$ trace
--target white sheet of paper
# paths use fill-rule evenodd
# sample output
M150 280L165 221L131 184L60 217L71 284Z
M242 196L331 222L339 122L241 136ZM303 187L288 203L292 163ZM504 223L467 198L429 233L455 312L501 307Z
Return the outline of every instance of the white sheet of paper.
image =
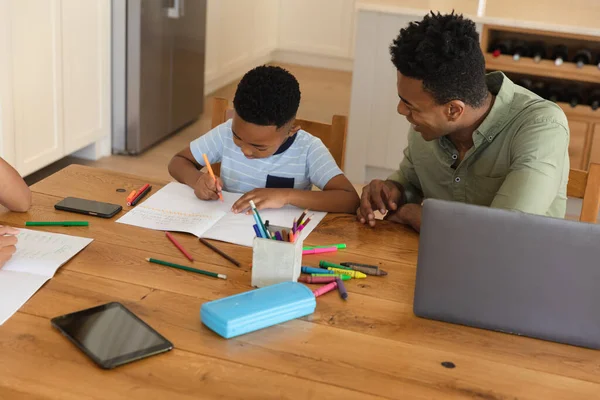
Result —
M171 182L154 194L147 200L120 218L117 222L157 230L167 230L191 233L198 237L212 239L251 247L255 234L253 227L254 219L252 215L236 214L230 211L232 206L241 194L223 192L224 201L203 201L198 199L191 188L181 183ZM259 211L263 222L267 220L273 225L291 227L294 218L299 216L303 211L295 207L286 207L281 209L265 210ZM302 230L301 237L305 238L327 214L323 212L315 212L310 223Z
M0 269L0 326L12 315L48 280L53 277L57 270L65 263L89 244L93 239L78 237L47 232L35 231L21 228L18 237L17 250L10 260Z

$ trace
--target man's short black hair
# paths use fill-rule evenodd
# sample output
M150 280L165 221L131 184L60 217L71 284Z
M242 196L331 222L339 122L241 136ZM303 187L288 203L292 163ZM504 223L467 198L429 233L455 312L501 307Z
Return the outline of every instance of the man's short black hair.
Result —
M393 64L402 75L423 81L423 88L430 93L438 104L444 104L452 100L460 100L473 107L481 107L488 94L485 78L485 60L479 44L479 37L474 22L454 13L443 15L431 12L418 22L411 22L407 28L401 29L399 34L390 47Z
M251 70L244 75L237 87L233 102L236 113L245 121L254 124L264 126L274 125L279 129L295 117L300 103L301 94L298 82L292 74L283 68L275 66L260 66Z

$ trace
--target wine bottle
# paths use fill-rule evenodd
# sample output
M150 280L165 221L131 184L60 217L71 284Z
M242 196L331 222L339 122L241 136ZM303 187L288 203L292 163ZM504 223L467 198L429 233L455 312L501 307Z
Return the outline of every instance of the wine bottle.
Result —
M546 98L551 101L555 103L560 101L563 99L564 95L564 90L562 86L558 84L553 84L548 87L548 89L546 94Z
M572 85L574 86L569 86L567 90L565 95L565 99L570 105L573 108L582 103L583 99L583 89L581 86L577 85Z
M600 89L594 89L590 94L588 98L587 104L591 106L592 110L597 110L600 106Z
M512 53L513 55L513 60L515 61L519 61L521 57L528 57L530 52L530 48L528 44L524 41L520 40L516 40L513 45Z
M494 57L498 57L502 54L511 54L512 46L512 42L509 40L499 40L501 41L496 41L491 47L491 52Z
M545 46L544 42L539 41L534 43L531 46L531 55L533 58L535 63L539 63L542 59L546 58L547 52L546 46Z
M567 46L563 45L558 45L553 48L552 60L553 59L554 61L556 66L560 66L561 65L566 61L568 60L568 50Z
M592 62L592 55L591 51L585 48L581 48L583 49L578 50L574 57L573 61L576 63L578 68L582 68L584 65L589 64Z
M530 79L526 78L522 78L517 81L517 84L522 87L528 90L532 91L533 87L533 83Z
M600 69L600 54L598 54L596 61L596 63L599 69Z
M534 83L532 89L533 92L539 96L543 98L547 98L547 90L546 85L544 82L538 81Z

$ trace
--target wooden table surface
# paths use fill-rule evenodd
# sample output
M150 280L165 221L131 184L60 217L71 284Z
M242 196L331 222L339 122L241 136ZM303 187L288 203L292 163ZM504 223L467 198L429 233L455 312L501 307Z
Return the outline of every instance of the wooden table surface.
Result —
M192 235L175 234L197 260L193 265L228 275L225 281L147 263L144 258L151 256L190 265L161 232L114 223L128 208L110 220L56 211L52 206L66 195L122 204L129 192L147 182L144 178L80 166L71 166L32 186L35 204L27 214L0 213L0 223L23 227L26 220L90 220L90 227L51 227L44 230L93 238L93 242L69 262L11 318L0 329L0 399L198 399L219 398L242 399L303 399L307 398L360 399L441 399L452 398L501 399L600 399L600 355L597 351L418 318L411 312L419 236L402 226L381 222L375 230L359 225L351 216L329 215L306 240L306 244L348 243L348 248L335 254L304 257L303 265L316 265L321 257L334 262L348 261L376 263L388 271L389 276L347 281L349 299L345 303L335 292L319 297L315 314L225 341L200 323L199 312L202 303L251 289L250 276L251 249L224 243L217 244L243 262L238 269L199 243ZM108 371L100 369L49 325L51 317L118 300L174 343L175 350ZM151 181L154 193L166 182ZM447 360L456 365L451 369L440 365ZM126 193L117 193L116 188L126 188Z

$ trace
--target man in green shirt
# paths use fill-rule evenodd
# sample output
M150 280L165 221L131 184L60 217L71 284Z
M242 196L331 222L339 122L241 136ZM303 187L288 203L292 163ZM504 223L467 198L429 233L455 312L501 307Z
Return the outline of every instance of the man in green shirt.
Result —
M390 48L393 63L397 70L398 112L412 124L400 168L386 180L374 180L363 189L360 208L356 211L359 222L375 225L374 210L379 210L389 220L410 225L420 231L422 202L426 198L443 199L563 218L566 211L566 192L569 170L569 130L566 117L560 107L513 83L501 72L485 74L485 64L474 22L455 14L443 15L432 13L402 29Z

